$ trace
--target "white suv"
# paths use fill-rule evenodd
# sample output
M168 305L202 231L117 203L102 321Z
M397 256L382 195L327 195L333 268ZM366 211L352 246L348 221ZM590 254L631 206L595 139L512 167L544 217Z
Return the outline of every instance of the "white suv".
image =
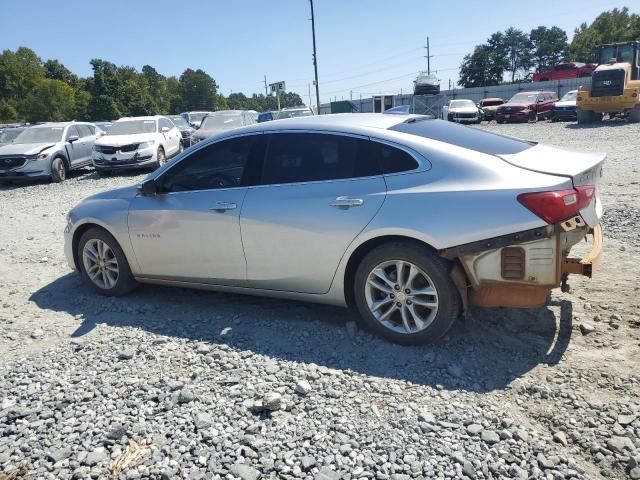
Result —
M114 122L105 135L95 142L92 154L92 163L99 174L105 174L115 170L146 168L156 168L164 164L167 159L183 151L183 146L181 133L169 119L163 116L148 116L146 117L126 117Z

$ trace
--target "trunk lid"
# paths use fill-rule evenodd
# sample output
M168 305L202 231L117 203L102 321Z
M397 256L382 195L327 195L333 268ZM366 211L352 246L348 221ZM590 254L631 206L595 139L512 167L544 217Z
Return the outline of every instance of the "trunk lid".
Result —
M570 178L574 187L592 185L596 187L595 194L590 204L584 208L580 212L587 224L592 227L598 224L602 215L602 207L597 186L600 182L603 172L603 165L607 154L595 153L587 153L575 152L542 145L537 145L518 153L498 156L508 163L517 167L540 173Z

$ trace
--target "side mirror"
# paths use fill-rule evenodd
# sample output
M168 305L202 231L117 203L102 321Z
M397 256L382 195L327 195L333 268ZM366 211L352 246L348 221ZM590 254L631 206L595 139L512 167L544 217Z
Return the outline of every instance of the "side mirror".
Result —
M171 130L170 129L169 127L162 127L161 130L162 133L165 133Z
M79 138L79 136L77 135L70 135L67 140L68 142L72 143L78 140Z
M154 179L151 179L144 182L138 186L138 193L143 196L154 196L158 194L158 185Z

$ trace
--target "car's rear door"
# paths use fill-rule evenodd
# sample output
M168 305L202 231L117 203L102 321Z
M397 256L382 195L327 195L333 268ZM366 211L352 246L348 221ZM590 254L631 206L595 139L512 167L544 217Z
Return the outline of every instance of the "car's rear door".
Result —
M386 195L386 185L376 160L369 157L369 142L366 138L336 134L288 131L270 134L262 179L263 185L250 188L245 198L240 221L247 265L248 285L255 288L320 294L328 291L341 258L349 245L374 217L383 203Z

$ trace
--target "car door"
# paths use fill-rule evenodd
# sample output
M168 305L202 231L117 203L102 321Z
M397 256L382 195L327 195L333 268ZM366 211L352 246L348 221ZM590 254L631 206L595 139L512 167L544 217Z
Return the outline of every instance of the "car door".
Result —
M68 127L65 137L65 149L66 149L70 166L74 168L82 164L84 153L84 149L82 145L80 133L75 125L72 125Z
M180 135L179 131L172 122L165 118L159 118L159 125L160 131L163 136L165 140L165 146L166 152L168 156L174 155L179 149ZM167 131L163 131L163 129L168 129Z
M263 185L250 188L244 202L240 221L247 266L249 287L320 294L328 291L339 262L347 247L375 216L385 199L386 187L384 179L378 173L377 163L368 161L368 139L335 134L296 132L271 133L262 178Z
M259 134L226 139L197 149L157 177L158 194L149 196L137 196L130 207L128 223L130 237L136 258L144 276L191 282L238 286L246 285L246 262L241 242L239 217L248 188L259 175L259 167L264 155L264 136Z
M91 130L88 125L79 124L75 126L79 134L79 139L76 145L79 149L79 157L76 166L84 165L90 162L91 158L91 152L93 145L94 140L93 137L94 134Z

